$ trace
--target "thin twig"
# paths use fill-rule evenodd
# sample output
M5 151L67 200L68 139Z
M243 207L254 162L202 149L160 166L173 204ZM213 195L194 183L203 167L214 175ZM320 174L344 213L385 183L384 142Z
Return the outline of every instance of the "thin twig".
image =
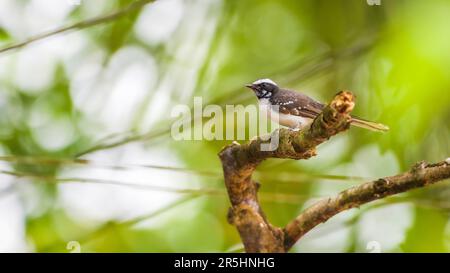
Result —
M41 180L59 183L79 183L100 184L107 185L124 186L138 189L143 190L158 191L175 193L184 194L200 194L209 195L224 194L223 190L219 189L209 188L194 189L184 188L175 188L162 186L158 186L142 184L132 183L107 179L87 178L70 177L66 178L60 178L52 176L37 175L35 174L16 172L12 171L0 170L0 174L8 175L20 178L28 178Z
M95 184L119 186L134 188L140 190L158 191L180 194L182 194L212 196L226 196L226 191L222 189L210 188L199 188L195 189L189 188L176 188L141 184L105 179L81 178L60 178L52 176L48 176L17 172L12 171L0 170L0 174L9 175L18 178L24 178L40 180L48 182L61 184L68 183L76 183ZM261 193L260 198L262 201L269 202L291 204L297 205L300 203L312 198L319 198L322 196L317 196L294 194L274 193L270 193Z
M109 14L96 17L86 20L74 23L66 26L60 27L50 31L42 33L20 42L9 45L0 49L0 54L9 51L21 48L30 44L44 39L53 36L75 30L83 29L114 21L140 9L144 6L154 1L155 0L138 0L130 4L122 9L115 11Z
M0 161L19 164L36 166L45 165L65 166L72 165L79 165L88 167L101 168L125 171L135 169L146 169L178 172L216 178L222 178L222 172L209 171L182 167L145 164L137 164L127 163L119 165L114 165L97 161L85 159L59 158L40 156L2 155L4 156L0 156ZM276 183L280 182L296 184L310 182L311 180L303 181L305 180L300 181L299 178L317 179L336 180L345 181L370 180L370 178L357 176L334 175L311 173L301 173L282 171L284 172L269 172L276 177ZM267 172L261 171L257 171L258 174L264 175L265 178L269 177ZM288 179L280 179L279 176L286 177Z
M101 162L91 160L83 159L61 158L56 158L37 156L28 156L8 155L0 156L0 161L29 165L77 165L94 167L105 168L115 170L125 170L137 168L148 169L152 169L195 174L205 176L218 177L222 175L218 172L209 171L192 169L180 167L171 166L167 166L148 164L133 164L113 165Z

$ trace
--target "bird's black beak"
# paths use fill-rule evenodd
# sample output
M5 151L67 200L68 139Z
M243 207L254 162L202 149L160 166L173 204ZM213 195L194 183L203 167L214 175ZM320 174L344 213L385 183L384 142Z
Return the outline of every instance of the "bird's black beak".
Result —
M247 84L244 86L253 90L255 90L255 86L252 84Z

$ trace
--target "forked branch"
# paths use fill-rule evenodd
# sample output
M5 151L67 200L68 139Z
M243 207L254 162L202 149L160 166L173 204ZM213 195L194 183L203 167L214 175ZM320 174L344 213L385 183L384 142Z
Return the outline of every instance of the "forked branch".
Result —
M369 182L349 189L342 192L335 197L321 200L303 212L284 228L274 227L267 219L259 203L257 193L259 184L253 181L251 177L255 169L264 159L272 158L306 159L316 154L315 148L332 136L349 128L351 119L350 114L354 106L354 97L349 91L340 91L317 117L308 129L297 132L285 129L280 129L273 133L269 139L259 137L246 144L241 145L234 143L224 148L219 154L223 168L225 183L231 204L228 217L229 222L236 226L247 252L287 252L303 235L316 226L342 211L362 205L371 201L427 185L450 177L450 164L449 160L435 164L428 165L424 163L417 164L410 172ZM268 145L275 136L279 139L278 146L273 150L261 149L262 145Z

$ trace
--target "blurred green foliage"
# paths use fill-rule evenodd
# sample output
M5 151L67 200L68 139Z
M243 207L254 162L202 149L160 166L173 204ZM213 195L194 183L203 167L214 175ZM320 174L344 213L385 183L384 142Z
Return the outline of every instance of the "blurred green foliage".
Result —
M83 35L86 44L85 48L58 60L57 68L51 71L51 84L38 91L27 90L17 81L15 65L21 50L0 54L0 151L5 155L37 157L32 164L9 162L3 167L28 175L14 180L14 190L24 208L24 238L30 251L66 252L67 241L80 241L83 252L218 252L240 250L239 237L233 227L227 223L226 216L229 205L224 190L217 153L228 141L174 141L170 135L170 106L179 103L191 105L193 96L203 96L204 103L213 102L222 106L229 104L254 104L257 100L242 86L259 78L270 78L286 87L302 91L326 103L340 89L352 90L357 96L356 115L387 124L391 129L387 134L379 134L355 128L334 138L320 147L318 156L307 161L269 160L259 167L254 179L261 183L262 204L269 219L276 225L284 225L310 203L312 198L331 195L345 188L363 182L355 176L371 179L404 171L417 161L439 161L450 156L450 3L444 0L426 1L382 1L381 6L369 6L364 0L270 0L212 1L183 1L181 18L169 41L150 43L135 33L136 24L153 4L114 22L67 35ZM196 188L220 190L221 194L203 194L151 217L157 224L139 227L138 223L128 224L121 217L100 221L76 216L61 201L60 183L53 179L74 166L63 162L48 164L41 158L74 159L75 155L99 144L106 126L94 115L76 105L71 65L94 54L103 76L94 76L94 82L105 80L109 65L119 51L131 47L141 50L154 59L158 69L155 84L147 89L145 99L137 100L133 107L134 120L125 131L121 130L112 139L128 139L145 144L139 147L145 151L163 147L177 158L176 163L166 165L181 165L190 170L199 170L217 173L215 177L195 175L189 178ZM302 239L292 251L366 251L367 240L377 240L388 247L382 251L429 252L450 252L449 205L450 192L446 182L429 188L402 195L400 199L381 201L341 216L320 227L318 233ZM84 2L67 14L63 22L78 21L125 7L133 1L106 1L98 8ZM170 97L170 102L163 107L157 121L149 127L145 124L147 108L159 104L160 89ZM0 20L0 46L23 38L2 25ZM394 220L368 214L372 209L389 215L391 206L403 204ZM101 109L112 103L107 97L114 92L109 90L95 107ZM66 143L55 146L42 143L59 140L64 132L70 134ZM119 149L126 155L128 144L100 152L107 155ZM173 181L162 181L154 177L150 182L162 186L175 185ZM65 127L56 134L43 134L59 124ZM87 98L83 103L88 104L94 100L95 83ZM374 231L373 221L384 224L387 230ZM156 31L164 26L148 25L148 32ZM120 114L124 105L116 101L115 109ZM344 177L327 177L323 175L339 175ZM39 43L54 43L50 40ZM158 137L149 137L159 132Z

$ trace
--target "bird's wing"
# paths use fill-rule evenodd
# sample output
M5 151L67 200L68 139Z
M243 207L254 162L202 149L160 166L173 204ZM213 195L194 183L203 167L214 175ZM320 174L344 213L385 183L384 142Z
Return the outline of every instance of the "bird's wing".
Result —
M287 114L309 118L314 118L321 113L325 105L303 94L294 91L288 90L283 90L279 96L274 96L272 99L272 104L279 106L279 112L283 114Z

